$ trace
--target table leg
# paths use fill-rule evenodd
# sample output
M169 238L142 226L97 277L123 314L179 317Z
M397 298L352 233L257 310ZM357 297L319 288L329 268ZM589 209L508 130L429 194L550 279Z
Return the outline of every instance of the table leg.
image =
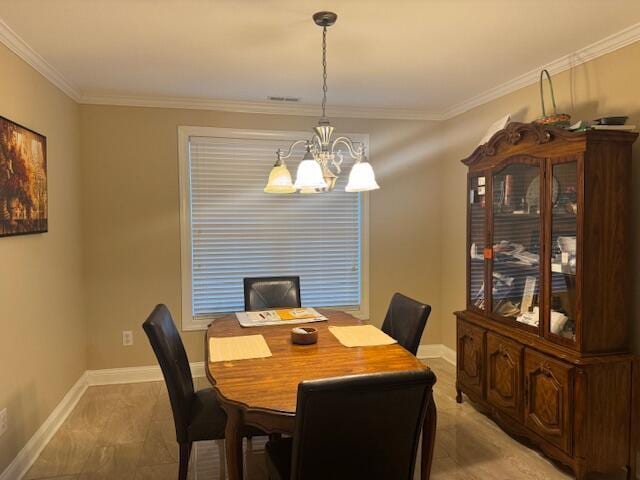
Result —
M421 465L421 480L429 480L431 472L435 443L437 420L437 412L435 402L432 396L428 404L423 427L422 436Z
M243 423L239 409L232 407L225 408L227 415L227 420L225 432L226 452L226 460L229 480L243 480L243 444L242 431Z

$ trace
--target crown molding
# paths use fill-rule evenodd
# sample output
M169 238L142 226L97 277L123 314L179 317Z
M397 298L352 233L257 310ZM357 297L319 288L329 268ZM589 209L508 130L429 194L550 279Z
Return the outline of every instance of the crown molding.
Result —
M104 94L83 94L32 48L0 18L0 42L2 43L75 101L84 104L165 108L211 110L231 112L281 115L318 116L319 110L317 105L297 104L283 104L268 102L236 101L189 97L114 95ZM541 71L544 67L552 74L557 74L624 47L640 40L640 22L580 49L539 67L454 105L442 112L417 109L374 107L332 106L329 111L330 115L337 118L353 118L440 121L451 119L467 111L537 82Z
M593 43L581 49L566 55L546 64L533 69L528 72L470 98L451 107L441 114L444 120L448 120L479 106L520 89L538 82L541 69L546 69L552 74L557 74L634 43L640 40L640 22Z
M0 42L2 43L24 61L45 77L45 78L71 98L77 102L80 101L81 95L79 91L69 82L52 66L32 48L16 33L0 18Z
M186 109L209 110L243 113L310 116L317 117L321 114L319 105L279 103L271 102L236 101L190 97L138 96L104 95L95 95L87 94L80 99L80 103L87 104ZM439 121L444 119L441 114L422 110L412 109L377 107L329 106L327 110L330 117L339 118L353 118Z

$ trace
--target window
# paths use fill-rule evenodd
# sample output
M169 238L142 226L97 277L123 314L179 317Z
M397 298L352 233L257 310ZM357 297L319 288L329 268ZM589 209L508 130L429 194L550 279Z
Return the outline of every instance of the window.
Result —
M242 278L250 276L300 275L302 305L345 309L362 316L368 315L367 269L367 194L345 193L344 188L353 161L345 156L341 174L335 190L327 194L310 194L273 195L262 192L278 148L286 149L292 140L311 136L305 132L279 132L251 131L197 127L179 127L180 151L182 259L182 322L184 330L204 328L216 315L244 310ZM292 176L304 152L301 148L288 163ZM354 140L368 142L367 136L351 135Z

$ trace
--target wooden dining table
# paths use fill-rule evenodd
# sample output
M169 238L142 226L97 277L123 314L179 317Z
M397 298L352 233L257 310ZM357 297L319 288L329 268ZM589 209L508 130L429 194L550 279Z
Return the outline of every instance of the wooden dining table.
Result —
M361 320L341 311L333 310L318 310L329 320L310 324L318 330L318 343L310 345L296 345L291 342L291 325L242 328L234 314L215 319L208 328L205 342L206 374L214 389L221 405L227 414L226 436L226 462L230 480L243 480L243 470L242 431L244 426L254 426L270 434L292 434L294 430L298 385L301 381L358 374L422 370L429 368L398 344L366 347L344 347L329 330L328 326L347 326L364 324ZM262 334L272 353L272 357L227 361L211 362L209 354L209 338L238 336ZM432 398L428 405L423 428L421 458L421 479L428 479L433 455L436 421L436 408Z

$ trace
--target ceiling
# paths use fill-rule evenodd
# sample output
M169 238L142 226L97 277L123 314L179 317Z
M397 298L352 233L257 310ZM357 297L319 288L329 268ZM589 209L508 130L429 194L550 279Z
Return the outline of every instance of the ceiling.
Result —
M329 115L332 106L377 107L443 113L486 91L640 22L640 0L586 0L323 0L0 0L0 19L56 72L81 99L129 97L201 98L228 101L265 102L268 96L298 96L304 104L318 104L321 98L321 30L312 23L311 15L318 10L335 10L339 15L337 24L328 31Z

